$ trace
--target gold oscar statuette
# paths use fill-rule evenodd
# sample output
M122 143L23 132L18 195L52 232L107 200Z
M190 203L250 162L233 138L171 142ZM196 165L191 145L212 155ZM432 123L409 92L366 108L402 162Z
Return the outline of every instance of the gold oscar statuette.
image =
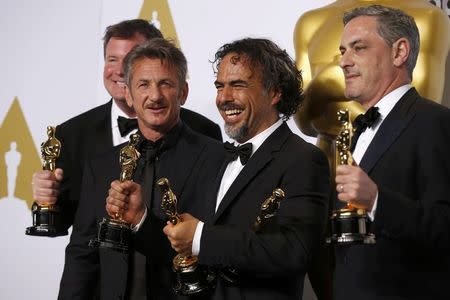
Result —
M97 238L90 241L89 245L92 247L97 247L110 249L124 253L128 253L131 234L131 225L123 220L121 213L116 213L113 218L103 218L99 225ZM129 143L121 149L119 159L120 167L121 165L120 181L124 182L129 180L132 181L134 172L137 166L140 155L136 147L139 142L140 138L138 134L134 133L130 137Z
M354 243L365 244L375 244L375 235L369 232L370 226L370 221L366 211L363 209L352 207L348 202L345 208L334 210L331 217L331 236L326 239L327 243L338 244L350 244ZM351 144L354 130L352 125L349 111L346 109L337 111L337 118L342 127L342 128L335 141L335 145L336 165L353 165L353 158L350 151Z
M26 228L26 234L36 236L47 236L54 237L68 234L67 229L64 229L58 204L37 204L35 201L32 205L32 214L33 226ZM61 143L55 136L55 127L51 126L47 126L47 133L48 139L41 144L41 157L43 162L42 166L44 170L48 170L54 172L56 168L56 161L60 154L61 148Z
M259 232L277 212L280 206L280 202L285 198L285 194L283 190L279 188L275 188L269 197L264 200L260 208L260 212L252 226L253 232ZM230 284L237 284L239 276L237 269L229 267L220 270L219 275Z
M211 288L215 279L215 275L204 266L198 265L198 258L192 255L186 256L178 254L173 258L173 270L176 275L175 281L173 285L174 290L177 294L184 295L194 295ZM177 199L171 188L168 178L161 178L157 181L157 185L160 189L162 194L162 200L161 207L171 223L175 225L182 221L182 220L177 212Z

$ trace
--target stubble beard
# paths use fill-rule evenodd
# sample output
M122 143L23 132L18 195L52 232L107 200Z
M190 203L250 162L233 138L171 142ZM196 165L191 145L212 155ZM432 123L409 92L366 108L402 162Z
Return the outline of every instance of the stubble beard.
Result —
M234 127L231 125L225 124L224 129L225 129L225 133L232 139L238 141L244 140L248 133L249 129L248 125L249 124L245 123L244 124L238 127Z

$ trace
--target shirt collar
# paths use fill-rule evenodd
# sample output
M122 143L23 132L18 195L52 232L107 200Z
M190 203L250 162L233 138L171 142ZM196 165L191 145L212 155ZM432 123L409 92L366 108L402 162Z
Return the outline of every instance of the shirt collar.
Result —
M120 116L127 118L131 118L127 115L119 108L114 99L112 99L111 116L111 122L112 128L117 128L118 126L117 118Z
M138 145L138 149L141 149L149 144L155 144L160 145L160 148L165 151L166 150L173 147L177 142L182 131L184 127L184 124L180 121L163 136L158 140L154 142L147 140L140 131L139 129L138 132L139 136L140 134L140 142Z
M386 95L378 101L378 103L374 106L379 108L380 118L382 120L384 120L396 104L408 90L412 87L411 84L406 84L404 85L399 87L395 89Z
M269 127L255 136L245 142L246 143L251 143L252 145L252 156L262 144L274 131L280 127L283 123L282 119L278 119L278 121L273 124ZM236 145L240 145L241 144L236 141L232 140L229 141L233 143Z

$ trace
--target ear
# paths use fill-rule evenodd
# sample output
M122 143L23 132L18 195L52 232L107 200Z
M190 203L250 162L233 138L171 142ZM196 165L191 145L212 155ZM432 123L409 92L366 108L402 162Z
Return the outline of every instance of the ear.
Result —
M271 93L271 105L275 106L276 105L281 101L281 91L277 90L275 90L269 93Z
M187 81L186 83L185 81L184 86L181 87L180 92L180 104L182 107L185 103L186 102L189 90L189 87Z
M130 108L133 108L133 101L131 93L131 91L128 86L129 85L125 85L125 96L127 104Z
M393 43L392 50L392 54L393 64L397 67L399 67L403 65L407 60L410 54L410 46L409 41L405 38L400 38L395 42Z

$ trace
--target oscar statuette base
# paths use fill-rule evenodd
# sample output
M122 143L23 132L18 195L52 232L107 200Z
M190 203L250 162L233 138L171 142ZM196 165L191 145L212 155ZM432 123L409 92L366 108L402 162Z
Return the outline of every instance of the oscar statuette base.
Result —
M329 244L343 245L348 244L376 244L375 234L369 232L370 228L370 221L365 210L353 208L346 208L333 211L331 219L331 229L332 235L325 240Z
M26 235L39 236L45 236L52 237L68 235L68 231L61 226L62 222L59 207L56 205L39 205L35 202L34 202L31 209L32 213L33 226L27 227L25 231Z
M214 283L216 278L215 274L206 267L204 266L198 265L198 260L196 256L187 256L177 255L173 260L173 269L176 275L176 279L173 287L175 292L180 295L185 295L185 296L197 294L204 292L214 287Z
M96 247L108 249L125 253L128 253L129 247L129 243L131 236L131 229L130 224L120 220L109 219L104 217L103 220L99 223L99 227L98 231L97 238L90 241L89 244L90 247Z

